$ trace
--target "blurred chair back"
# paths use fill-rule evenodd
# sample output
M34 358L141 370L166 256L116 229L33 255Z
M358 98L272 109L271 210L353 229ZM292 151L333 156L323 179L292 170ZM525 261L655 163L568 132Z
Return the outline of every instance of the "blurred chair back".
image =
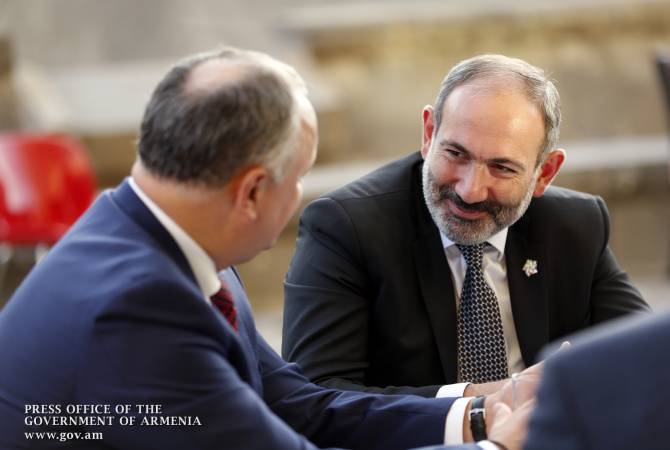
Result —
M668 130L670 133L670 53L666 51L659 51L656 56L656 63L664 96L665 94L666 115L668 123Z
M95 184L93 173L87 153L83 146L72 137L61 135L0 134L0 242L12 245L21 245L54 244L89 206L94 198Z
M668 131L670 134L670 54L666 51L659 51L656 55L656 64L663 92L665 99L664 98ZM669 258L666 270L667 275L670 276L670 247L668 253ZM668 162L670 171L670 157Z

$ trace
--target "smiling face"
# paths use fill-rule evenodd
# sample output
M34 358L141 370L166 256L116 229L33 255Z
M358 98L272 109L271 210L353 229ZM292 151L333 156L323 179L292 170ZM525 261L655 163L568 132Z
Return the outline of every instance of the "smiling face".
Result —
M520 89L510 89L508 84L484 80L456 88L445 101L441 125L435 135L434 112L429 106L424 111L424 122L422 154L424 158L423 177L424 196L430 213L439 229L454 242L467 245L484 242L494 234L516 222L527 209L533 196L542 194L557 171L562 159L556 164L544 162L538 166L537 159L544 140L544 120L539 110ZM553 151L547 160L556 157Z

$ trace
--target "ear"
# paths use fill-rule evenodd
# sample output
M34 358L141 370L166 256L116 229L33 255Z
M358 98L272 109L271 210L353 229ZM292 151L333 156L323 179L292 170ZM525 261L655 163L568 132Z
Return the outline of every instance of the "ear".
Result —
M233 198L233 208L250 221L255 221L259 215L260 206L267 191L271 178L267 168L260 166L254 166L241 170L231 182L231 187Z
M432 106L428 105L423 108L422 117L423 123L422 138L422 142L421 153L424 160L425 160L429 152L432 143L434 130L435 130L434 117L434 111Z
M542 196L557 174L566 157L566 152L562 149L556 149L551 151L550 151L542 163L536 184L533 194L536 197Z

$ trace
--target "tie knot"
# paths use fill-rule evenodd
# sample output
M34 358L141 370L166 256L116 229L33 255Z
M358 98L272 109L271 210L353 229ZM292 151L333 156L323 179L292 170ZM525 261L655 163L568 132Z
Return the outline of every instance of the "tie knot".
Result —
M457 244L457 246L461 252L465 260L468 267L480 267L482 263L483 251L487 243L485 242L480 244L470 245L465 245Z
M238 330L237 312L232 294L223 281L222 281L220 289L214 294L210 298L213 304L223 315L235 330Z

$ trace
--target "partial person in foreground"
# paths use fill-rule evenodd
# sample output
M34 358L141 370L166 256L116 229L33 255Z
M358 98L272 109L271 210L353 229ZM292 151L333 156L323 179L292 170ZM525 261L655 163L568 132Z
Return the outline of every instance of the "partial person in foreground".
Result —
M483 408L451 410L453 399L423 399L415 396L391 397L326 389L310 383L294 365L285 363L257 333L242 282L232 265L246 261L273 244L301 198L301 179L315 160L317 138L316 117L300 77L290 67L262 54L228 48L220 52L195 56L174 66L158 85L147 106L141 127L137 158L130 177L113 190L106 191L26 278L0 314L0 445L1 449L66 447L140 449L304 449L334 446L371 449L390 449L445 444L445 426L468 441L472 429L463 417L472 416L480 440L487 424L491 438L510 448L519 448L530 408L529 402L511 414L509 387L475 403ZM523 398L531 397L538 369L525 371L531 386ZM490 441L455 448L497 448Z
M524 446L524 450L628 450L632 449L663 450L670 448L667 435L670 418L668 407L670 400L670 361L667 350L670 346L670 312L655 317L617 323L573 338L573 348L547 361L538 394L536 409L531 418L528 438Z
M569 334L630 313L648 311L648 306L617 262L609 246L609 216L601 197L550 186L567 154L558 147L560 114L558 91L542 70L518 59L497 55L482 55L458 63L444 79L434 106L424 107L421 151L408 155L312 202L302 214L296 250L285 280L285 302L282 352L285 359L298 363L309 378L324 386L370 392L415 394L427 397L485 393L500 386L498 382L534 363L541 347Z

